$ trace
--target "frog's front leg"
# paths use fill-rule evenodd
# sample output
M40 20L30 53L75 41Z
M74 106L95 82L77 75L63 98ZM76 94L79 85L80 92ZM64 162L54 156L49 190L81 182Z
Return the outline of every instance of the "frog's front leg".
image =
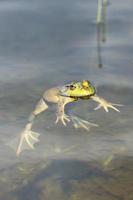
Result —
M28 149L34 149L34 144L38 142L39 142L38 136L39 138L39 133L33 132L31 129L33 125L34 120L36 116L48 108L48 107L44 100L42 98L37 104L34 110L29 117L28 122L21 134L20 137L18 145L16 154L19 155L23 150Z
M70 122L69 121L71 120L73 124L76 129L79 128L83 128L87 130L88 130L93 126L98 126L98 125L87 121L82 119L81 118L71 114L70 115L66 115L65 112L65 105L71 102L73 102L77 100L77 98L65 97L60 96L59 99L57 107L57 116L56 123L60 121L59 120L64 124L65 127L66 125L66 121Z
M120 104L116 104L109 102L102 98L96 95L95 96L91 96L90 98L95 101L99 103L98 106L93 110L97 110L103 107L106 112L109 112L109 109L107 108L112 108L114 110L118 112L120 112L120 110L114 106L124 106Z
M73 99L68 97L64 97L60 96L57 104L57 108L56 117L57 117L55 123L59 123L57 122L61 121L65 127L66 125L66 121L70 122L68 121L70 121L69 116L65 114L65 106L68 102L69 103L73 101Z

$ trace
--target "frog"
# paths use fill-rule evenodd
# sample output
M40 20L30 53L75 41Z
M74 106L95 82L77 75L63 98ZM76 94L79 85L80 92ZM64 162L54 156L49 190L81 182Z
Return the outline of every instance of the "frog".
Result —
M74 81L69 83L62 86L53 87L45 91L44 92L42 96L29 116L28 121L23 131L21 132L17 148L16 155L19 156L22 151L26 149L35 149L35 143L39 142L39 133L33 131L32 128L35 118L41 113L47 110L49 106L48 104L51 103L56 104L56 118L55 123L56 125L59 121L60 122L65 126L67 126L67 123L71 121L73 125L76 129L78 128L82 128L88 130L92 127L97 127L98 125L94 123L85 120L75 115L70 114L66 114L65 110L65 106L70 103L75 102L79 100L92 100L98 103L97 107L93 109L95 110L99 110L98 109L102 108L107 112L109 112L109 108L110 108L118 112L120 112L120 110L115 106L120 106L120 104L115 104L108 101L103 98L99 97L97 94L95 86L89 81L87 80L83 80L81 81Z

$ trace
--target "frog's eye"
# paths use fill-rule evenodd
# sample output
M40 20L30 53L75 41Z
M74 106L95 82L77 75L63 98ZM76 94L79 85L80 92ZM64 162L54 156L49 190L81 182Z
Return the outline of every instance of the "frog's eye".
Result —
M71 85L70 86L70 90L74 90L76 87L77 86Z

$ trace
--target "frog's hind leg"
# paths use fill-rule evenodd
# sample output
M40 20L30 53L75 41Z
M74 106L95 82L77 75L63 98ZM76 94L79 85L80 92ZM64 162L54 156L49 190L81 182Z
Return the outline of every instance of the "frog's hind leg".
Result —
M35 149L34 144L40 141L39 140L38 138L40 134L35 132L31 131L31 123L30 123L28 124L27 124L25 128L22 132L19 139L19 143L18 143L16 155L18 156L23 150L30 149Z
M88 121L82 119L76 116L71 116L71 119L75 128L77 129L78 128L83 128L87 130L88 131L89 131L91 127L98 127L98 125L94 123L92 123Z
M38 138L40 134L32 131L31 129L33 125L34 120L36 116L47 109L48 107L44 100L42 98L37 104L34 110L29 117L28 122L21 134L20 137L18 145L16 154L19 155L23 150L28 149L35 149L34 144L40 141L39 140Z
M71 115L70 117L72 121L74 126L76 129L79 128L83 128L87 130L88 131L89 131L91 127L98 127L98 125L87 121L80 118L76 116Z

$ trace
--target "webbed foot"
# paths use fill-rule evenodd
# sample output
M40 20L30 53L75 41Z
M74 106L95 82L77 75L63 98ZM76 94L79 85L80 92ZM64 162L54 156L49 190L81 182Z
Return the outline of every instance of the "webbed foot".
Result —
M38 138L40 134L35 132L31 131L31 123L29 123L21 134L19 142L17 149L16 155L19 156L19 155L23 150L28 149L35 149L34 144L40 141L39 140Z
M93 109L96 110L97 110L103 107L103 109L107 112L109 112L109 108L113 108L112 109L118 112L120 112L120 110L114 106L124 106L120 104L116 104L109 102L102 98L97 96L93 96L90 98L99 103L97 107Z
M88 131L89 131L91 127L98 127L98 125L87 121L80 118L76 116L71 116L71 119L75 128L77 129L78 128L83 128L87 130Z
M57 118L55 122L56 123L58 123L60 120L62 122L64 126L66 126L66 122L64 121L68 121L69 123L70 120L68 115L65 114L60 116L58 115L57 114Z

